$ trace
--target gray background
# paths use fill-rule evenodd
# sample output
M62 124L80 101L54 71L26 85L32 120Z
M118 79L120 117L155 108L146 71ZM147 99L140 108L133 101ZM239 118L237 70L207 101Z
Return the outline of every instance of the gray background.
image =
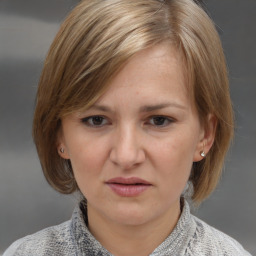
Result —
M12 242L18 238L34 232L51 225L58 224L69 219L77 199L74 195L68 196L60 195L48 186L42 174L31 136L31 126L36 89L44 58L51 42L58 29L60 22L79 0L0 0L0 253ZM209 13L215 22L221 36L229 67L231 86L231 93L236 116L236 137L226 162L225 172L219 185L213 195L196 210L195 214L207 222L227 233L237 239L252 253L256 256L256 0L207 0L206 5Z

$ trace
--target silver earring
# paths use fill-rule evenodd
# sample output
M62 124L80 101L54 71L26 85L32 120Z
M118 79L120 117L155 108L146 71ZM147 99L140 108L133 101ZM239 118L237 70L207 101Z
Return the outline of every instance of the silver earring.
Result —
M200 154L202 157L205 157L206 155L204 151L201 151Z
M201 156L204 157L206 156L206 154L204 150L205 144L203 141L203 149L200 153Z
M60 148L60 152L63 153L64 153L64 148Z

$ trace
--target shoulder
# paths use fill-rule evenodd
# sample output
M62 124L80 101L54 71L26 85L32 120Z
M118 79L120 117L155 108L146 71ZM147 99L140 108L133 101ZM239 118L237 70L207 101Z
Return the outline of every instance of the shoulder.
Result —
M250 253L245 250L237 241L224 233L209 225L203 221L194 216L193 215L193 219L196 225L196 229L194 234L190 241L190 245L188 249L189 252L185 255L208 255L229 256L250 256Z
M2 256L30 256L35 255L39 256L46 255L66 255L68 247L69 250L74 246L76 246L72 243L71 234L71 230L70 226L72 221L68 221L59 225L50 227L42 230L34 234L25 237L18 240L11 245L5 252ZM67 254L68 256L72 254Z

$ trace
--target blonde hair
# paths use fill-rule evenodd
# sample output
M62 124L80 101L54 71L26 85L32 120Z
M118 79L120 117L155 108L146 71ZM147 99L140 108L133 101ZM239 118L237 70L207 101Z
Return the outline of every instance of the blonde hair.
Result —
M148 47L164 42L168 42L179 50L184 58L186 71L189 78L191 93L202 122L206 123L208 113L215 115L217 120L216 137L213 145L205 159L193 165L190 179L193 185L194 191L192 198L197 204L204 199L214 190L220 177L225 155L228 149L233 133L233 113L230 99L226 65L220 40L213 23L201 7L191 0L138 0L134 1L124 0L83 0L70 14L63 23L48 53L39 84L36 101L33 128L33 135L44 174L49 184L62 193L71 193L78 189L70 162L61 158L58 154L56 147L58 132L61 125L61 118L74 111L90 107L107 89L109 81L134 54Z

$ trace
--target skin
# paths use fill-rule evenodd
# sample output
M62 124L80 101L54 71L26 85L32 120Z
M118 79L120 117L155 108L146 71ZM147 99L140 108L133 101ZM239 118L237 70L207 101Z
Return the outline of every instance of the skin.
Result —
M106 93L97 101L93 107L83 112L76 112L65 117L62 121L62 127L59 135L58 146L64 148L64 153L60 153L61 157L71 160L75 177L81 191L88 201L88 212L89 228L91 232L102 245L115 255L148 255L169 235L175 226L180 215L180 197L189 177L193 161L201 161L200 153L203 149L207 153L212 145L214 138L214 118L209 115L209 122L207 131L201 126L196 109L188 94L183 65L175 49L166 44L161 44L140 52L130 59L121 71L112 80ZM145 191L138 195L129 197L117 195L106 183L108 180L117 177L137 177L147 181L151 184Z

